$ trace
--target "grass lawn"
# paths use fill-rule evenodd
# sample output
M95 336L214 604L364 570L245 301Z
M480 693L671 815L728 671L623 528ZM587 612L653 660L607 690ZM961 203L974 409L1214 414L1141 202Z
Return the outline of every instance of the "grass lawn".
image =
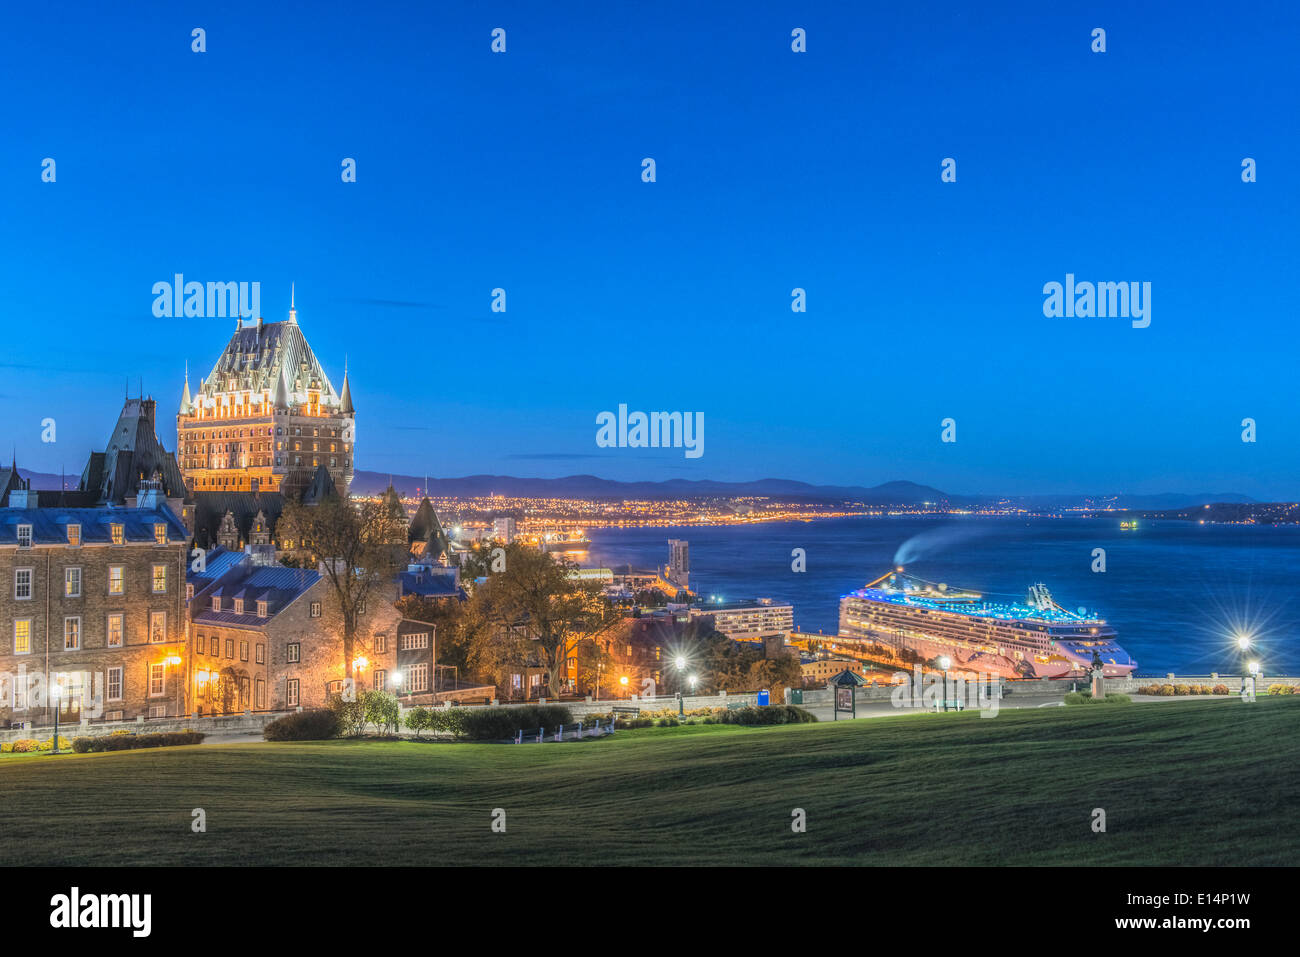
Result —
M396 742L346 742L220 745L72 756L6 755L0 758L0 864L338 865L349 864L873 864L1294 864L1300 830L1300 696L1244 704L1235 699L1144 705L1006 710L990 721L973 712L764 728L705 726L627 731L607 740L526 746ZM207 833L190 832L193 808L207 810ZM507 811L507 833L490 832L492 809ZM805 809L808 833L791 832L791 811ZM1107 833L1092 833L1092 809L1106 809Z

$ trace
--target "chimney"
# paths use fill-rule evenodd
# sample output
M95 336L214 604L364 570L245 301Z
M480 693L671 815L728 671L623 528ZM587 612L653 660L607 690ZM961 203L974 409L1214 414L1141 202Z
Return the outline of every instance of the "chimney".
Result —
M140 509L157 510L162 508L166 504L162 488L162 481L154 479L140 481L136 498L136 507Z
M38 507L38 493L27 488L20 488L11 491L9 497L9 508L34 508Z

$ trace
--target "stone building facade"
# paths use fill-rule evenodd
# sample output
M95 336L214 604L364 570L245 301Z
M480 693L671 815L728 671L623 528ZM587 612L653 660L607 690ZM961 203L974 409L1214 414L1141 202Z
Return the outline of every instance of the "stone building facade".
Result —
M35 491L11 490L7 507L0 509L0 726L50 724L56 700L62 722L174 716L185 713L184 655L186 643L185 583L186 531L178 517L166 507L162 489L145 481L130 508L40 506Z

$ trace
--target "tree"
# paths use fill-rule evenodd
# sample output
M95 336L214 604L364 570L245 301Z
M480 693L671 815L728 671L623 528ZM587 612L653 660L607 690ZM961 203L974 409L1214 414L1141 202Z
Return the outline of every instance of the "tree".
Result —
M612 612L599 582L576 579L577 564L521 544L504 545L504 569L490 574L484 584L476 589L468 614L477 617L486 625L472 640L471 659L499 664L530 650L547 673L549 694L554 697L562 693L562 676L577 642L598 630Z
M381 502L366 501L355 505L339 496L330 496L315 504L287 503L280 519L280 535L294 543L297 550L317 561L327 583L333 608L343 626L343 676L351 680L358 622L368 597L393 579L406 543L405 524Z
M617 681L616 666L613 658L599 641L589 638L583 638L578 641L572 655L576 660L578 691L582 693L597 694L602 683L606 691L615 690Z
M437 663L456 666L461 676L470 672L468 658L471 619L468 613L468 603L457 599L439 598L417 595L405 595L395 605L404 618L423 623L432 624L435 629Z

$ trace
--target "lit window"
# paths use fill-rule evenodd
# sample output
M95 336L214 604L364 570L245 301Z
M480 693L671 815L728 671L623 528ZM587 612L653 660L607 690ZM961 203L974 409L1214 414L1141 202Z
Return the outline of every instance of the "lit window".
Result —
M257 616L264 618L268 617L268 603L264 600L259 600L257 603Z
M80 647L80 633L81 619L78 617L67 617L64 621L64 650L78 650Z
M65 569L65 597L81 597L81 585L82 571L80 567L71 567Z
M120 523L111 523L110 530L111 543L114 545L124 545L124 525Z
M123 643L124 631L124 616L120 613L114 613L107 616L107 647L121 647Z
M213 611L221 611L221 597L218 595L214 595L212 598L212 607Z
M241 615L244 613L244 601L241 597L234 599L234 613Z
M167 565L154 565L152 569L152 589L155 594L165 593L167 590Z
M428 663L420 663L409 666L407 670L404 690L413 693L424 692L428 690Z
M67 527L67 538L69 546L79 546L81 543L81 528L80 524L69 524Z
M31 619L17 619L14 624L14 654L20 655L31 654L31 630L32 624Z
M108 570L108 593L111 595L122 595L124 592L124 566L110 566Z
M150 643L161 643L166 641L166 611L150 611Z
M155 523L154 527L155 541L158 544L167 544L167 527L165 523Z

